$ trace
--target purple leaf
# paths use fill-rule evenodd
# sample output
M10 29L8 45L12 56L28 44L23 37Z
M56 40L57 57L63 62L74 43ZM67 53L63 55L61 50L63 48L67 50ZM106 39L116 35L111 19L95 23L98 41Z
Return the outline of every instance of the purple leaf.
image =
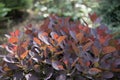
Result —
M15 70L19 68L16 64L11 63L7 63L7 65L10 69Z
M39 80L38 77L31 73L25 75L26 80Z
M16 63L11 59L13 58L5 56L3 59L5 62L10 63Z
M120 65L120 59L116 59L114 63L116 67L117 66Z
M48 80L52 77L53 73L49 73L45 79L43 80Z
M70 30L69 32L72 38L76 41L77 41L77 40L75 32L74 32Z
M45 43L45 44L50 45L49 40L48 42L48 37L44 35L43 36L44 32L39 32L38 34L38 38Z
M23 80L24 76L22 72L15 72L15 74L13 76L13 80Z
M75 65L77 66L75 66L78 71L82 72L84 70L82 66L78 64Z
M51 64L52 63L50 59L46 59L43 61L47 64Z
M112 78L114 76L112 72L103 72L102 75L104 78Z
M45 76L44 80L49 80L52 76L54 74L53 70L54 71L52 67L49 67L47 66L44 71L45 75L46 73L46 78Z
M97 36L97 32L96 29L91 28L90 31L91 29L91 33L94 37L95 38L99 37Z
M66 75L62 74L58 76L57 75L56 80L66 80Z
M52 67L57 70L64 70L63 65L61 65L59 61L52 61Z

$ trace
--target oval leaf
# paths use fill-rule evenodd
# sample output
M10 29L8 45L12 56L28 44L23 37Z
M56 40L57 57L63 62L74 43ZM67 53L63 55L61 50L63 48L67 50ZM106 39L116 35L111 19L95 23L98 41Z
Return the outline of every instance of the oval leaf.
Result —
M116 48L111 46L105 46L107 47L103 47L103 51L105 54L115 52L116 50Z

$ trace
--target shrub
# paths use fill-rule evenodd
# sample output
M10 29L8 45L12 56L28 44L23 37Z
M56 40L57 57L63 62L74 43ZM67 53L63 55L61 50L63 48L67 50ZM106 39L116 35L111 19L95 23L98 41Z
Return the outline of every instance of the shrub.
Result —
M11 80L9 79L18 80L70 80L93 80L116 79L120 79L119 74L120 76L120 61L120 40L118 39L114 39L114 35L110 33L110 30L102 24L98 27L94 29L93 28L89 28L86 22L82 23L77 20L74 21L70 19L70 17L65 18L56 16L57 15L52 15L44 21L43 25L40 26L40 29L35 29L33 25L29 25L25 27L25 32L21 32L18 30L11 32L8 36L6 33L6 37L8 37L8 42L5 44L0 46L5 49L9 52L8 53L7 55L1 55L2 58L3 56L3 62L1 62L0 71L1 72L0 77L3 80ZM90 15L92 21L95 23L96 19L95 15ZM27 34L28 36L25 35Z
M98 14L103 17L103 22L109 25L111 25L112 29L114 27L116 27L116 31L118 28L119 26L120 28L120 3L119 5L120 1L120 0L99 0L99 7L97 7L97 10L96 8Z
M4 4L4 7L6 7L4 8L5 11L4 11L5 15L4 16L10 19L9 19L17 21L16 20L21 20L23 17L25 17L26 15L27 14L26 9L29 9L32 8L32 2L33 2L33 0L0 0L0 3L3 3ZM8 8L5 10L5 8ZM9 13L8 11L10 9ZM1 11L2 11L2 10ZM6 12L6 13L5 12ZM3 18L4 18L4 17ZM2 20L3 20L3 19Z
M13 0L15 1L11 0L0 0L0 2L1 2L5 4L5 8L6 7L13 9L18 9L18 10L22 9L26 9L31 7L32 5L32 0Z
M4 6L6 5L2 3L0 3L0 21L5 19L5 17L7 14L11 9L8 8Z
M91 10L91 6L92 7L96 5L95 0L46 0L40 1L42 0L36 0L34 7L34 9L39 16L40 14L40 17L44 17L43 18L51 14L51 13L55 13L59 15L60 16L70 16L75 19L83 17L81 18L85 17L84 18L89 17L87 16L88 12L92 11Z

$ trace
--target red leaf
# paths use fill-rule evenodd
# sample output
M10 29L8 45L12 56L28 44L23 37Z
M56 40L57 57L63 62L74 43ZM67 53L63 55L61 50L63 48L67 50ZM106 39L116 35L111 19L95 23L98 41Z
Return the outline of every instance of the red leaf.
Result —
M99 40L101 44L104 44L106 40L107 39L102 36L101 35Z
M90 66L90 61L87 61L85 65L88 67Z
M10 33L11 36L15 37L19 36L20 32L21 31L17 30L15 31Z
M95 22L96 21L98 17L96 13L92 13L94 14L89 14L89 16L92 22Z
M64 59L63 61L66 66L68 65L68 59Z
M61 28L64 32L69 33L69 32L68 28L63 26L62 28Z

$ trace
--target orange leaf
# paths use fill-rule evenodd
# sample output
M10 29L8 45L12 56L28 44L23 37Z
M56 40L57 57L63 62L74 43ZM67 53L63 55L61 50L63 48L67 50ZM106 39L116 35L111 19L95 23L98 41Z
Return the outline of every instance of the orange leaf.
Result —
M58 43L59 44L67 37L65 36L61 36L57 39Z
M105 54L110 53L116 51L116 48L111 46L105 46L107 47L103 47L103 51Z
M23 59L28 55L29 50L26 50L21 56L20 54L20 58Z
M77 34L76 37L80 42L81 43L84 36L85 35L81 32Z
M55 52L56 50L56 48L52 46L49 46L47 47L51 50L49 51Z
M58 39L59 36L56 34L54 34L54 39Z
M6 66L2 68L4 69L2 70L6 71L10 71L11 69Z
M61 52L56 52L55 55L58 55L63 54L64 51L59 51Z
M60 70L64 70L64 69L63 65L58 65L58 67Z
M24 48L28 47L28 45L29 41L26 41L24 42L20 45Z
M14 43L18 42L18 38L16 37L12 37L8 39L9 44L10 43Z
M95 56L98 56L99 55L99 51L97 47L93 46L92 45L92 49Z
M39 39L34 37L33 39L37 44L41 45L42 44L40 40Z

